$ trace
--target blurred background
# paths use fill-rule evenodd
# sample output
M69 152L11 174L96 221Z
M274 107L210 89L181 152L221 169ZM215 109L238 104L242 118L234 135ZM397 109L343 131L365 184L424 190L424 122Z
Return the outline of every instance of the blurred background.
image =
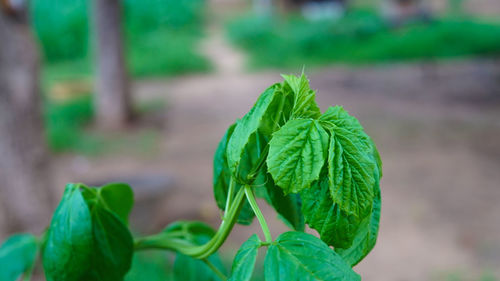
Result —
M212 157L218 143L228 126L247 112L264 89L281 80L280 73L299 73L304 69L317 93L317 100L323 110L332 105L342 105L358 118L378 146L384 165L381 226L377 246L355 270L369 281L500 281L500 1L493 0L108 0L0 0L0 241L12 232L27 231L41 232L46 226L67 182L81 182L95 186L112 181L129 182L135 190L136 200L131 228L138 234L151 234L178 219L198 219L217 227L221 217L212 195ZM138 254L127 280L171 280L172 255L154 252ZM249 226L237 226L220 254L228 269L237 248L253 232L261 234L258 222ZM261 201L274 235L286 230L273 211ZM263 280L258 269L254 280Z

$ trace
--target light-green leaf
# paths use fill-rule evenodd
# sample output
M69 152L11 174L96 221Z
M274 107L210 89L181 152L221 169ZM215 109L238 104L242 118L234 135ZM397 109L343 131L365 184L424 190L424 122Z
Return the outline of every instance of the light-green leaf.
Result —
M0 280L5 281L17 281L21 275L31 270L35 261L38 250L38 247L36 237L30 234L17 234L9 237L0 247Z
M320 118L321 112L315 101L315 93L310 87L309 82L304 73L300 76L288 75L281 75L285 80L283 84L283 87L285 91L290 88L293 93L294 101L292 113L292 118L310 118L315 119Z
M257 257L258 251L261 242L257 235L253 234L246 242L242 244L235 257L232 266L232 272L229 281L250 281L252 276Z
M327 177L315 183L312 188L301 191L301 197L303 201L302 210L307 223L310 227L318 231L321 239L330 246L347 248L351 246L361 223L354 215L350 215L340 209L338 205L332 201L329 192L328 178Z
M264 92L259 98L254 106L241 120L237 121L234 131L227 144L227 152L228 166L233 175L241 185L252 184L255 177L253 173L260 162L260 156L274 132L289 119L293 101L292 100L293 96L286 93L281 89L279 84L275 84Z
M238 121L232 135L227 144L227 158L228 166L234 176L244 183L247 179L245 173L241 174L239 170L240 163L246 147L252 135L256 133L258 129L262 126L262 121L266 119L270 118L271 114L268 110L273 100L276 89L276 86L272 86L265 91L258 99L254 106L251 109L242 119Z
M370 214L375 194L374 187L379 179L381 172L377 166L381 165L375 146L369 137L365 133L356 118L352 117L340 106L330 108L321 116L320 121L325 128L330 132L330 140L328 158L328 175L330 183L330 193L334 202L338 204L341 209L362 219Z
M92 222L90 211L79 190L79 186L74 184L67 184L63 197L53 216L48 234L48 238L43 253L43 264L47 280L52 281L64 280L65 281L75 281L80 280L89 269L91 264L91 257L94 249L93 245Z
M328 144L328 135L318 121L310 119L296 119L288 121L285 125L275 132L270 142L270 147L267 162L268 169L276 184L283 189L285 194L299 192L304 189L310 187L313 182L319 178L319 175L325 161Z
M132 188L128 184L122 183L111 183L103 186L99 189L99 194L101 198L105 203L107 208L109 208L113 212L127 225L129 216L134 204L134 196Z
M322 241L311 234L300 232L287 232L280 235L276 241L269 248L265 260L265 275L266 281L338 281L357 281L361 280L360 276L354 272L348 264L336 253Z

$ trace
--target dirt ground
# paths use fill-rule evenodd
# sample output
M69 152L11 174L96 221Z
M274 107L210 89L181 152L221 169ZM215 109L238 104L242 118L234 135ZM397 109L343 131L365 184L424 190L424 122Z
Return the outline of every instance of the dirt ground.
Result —
M500 61L467 60L450 62L362 67L336 67L307 70L313 88L317 90L318 103L323 110L332 105L342 105L359 119L378 146L384 163L384 176L382 182L382 212L379 238L376 248L356 269L367 281L477 280L485 273L500 275L500 77ZM217 31L210 31L203 47L215 63L216 71L209 74L186 76L174 79L137 81L134 85L136 102L163 101L167 104L165 118L157 145L152 154L144 155L122 153L97 157L62 155L57 157L58 183L61 188L66 181L99 182L109 180L155 176L166 176L168 188L133 211L143 231L155 231L175 219L199 219L217 226L220 217L212 196L212 157L218 142L229 125L248 111L263 90L281 79L278 71L247 72L244 67L244 57L225 42ZM261 233L255 221L251 227L237 226L224 249L229 257L233 254L236 246L248 238L251 232ZM286 229L275 217L271 209L265 206L265 213L271 222L274 235ZM139 213L139 208L149 208L150 213Z

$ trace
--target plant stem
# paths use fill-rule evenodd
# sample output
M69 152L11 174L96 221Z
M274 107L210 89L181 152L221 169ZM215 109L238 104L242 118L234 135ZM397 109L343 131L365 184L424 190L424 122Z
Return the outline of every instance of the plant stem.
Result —
M205 258L211 255L217 251L224 242L228 236L237 220L239 214L243 205L245 197L244 196L244 190L242 187L238 192L233 203L228 216L230 219L223 221L219 230L216 234L212 239L213 243L208 247L200 248L196 255L193 256L202 259L200 258Z
M226 216L232 203L232 199L234 191L235 182L233 179L233 177L230 177L230 181L227 195L225 208L224 211L224 221L226 218Z
M205 264L223 281L226 281L227 279L227 277L212 263L206 258L202 259Z
M266 221L257 203L252 189L251 186L247 185L245 187L245 193L248 200L261 226L266 242L271 243L272 241L272 237Z
M211 240L205 244L200 246L194 245L183 237L179 237L178 233L162 233L137 239L134 244L135 250L154 249L166 249L175 251L199 259L204 259L216 252L221 245L223 244L236 222L244 202L245 196L244 198L245 193L243 187L237 193L234 200L229 208L226 219L221 224L218 230Z

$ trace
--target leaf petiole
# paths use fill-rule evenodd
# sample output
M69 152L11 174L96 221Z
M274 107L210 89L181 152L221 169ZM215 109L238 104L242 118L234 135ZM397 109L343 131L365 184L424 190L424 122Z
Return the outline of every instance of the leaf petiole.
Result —
M272 237L266 221L256 201L255 196L251 187L252 186L246 185L244 189L245 189L245 193L248 200L261 226L263 233L265 237L266 243L271 243L272 241Z
M206 258L202 259L202 260L222 281L226 281L227 279L227 277L211 262Z

